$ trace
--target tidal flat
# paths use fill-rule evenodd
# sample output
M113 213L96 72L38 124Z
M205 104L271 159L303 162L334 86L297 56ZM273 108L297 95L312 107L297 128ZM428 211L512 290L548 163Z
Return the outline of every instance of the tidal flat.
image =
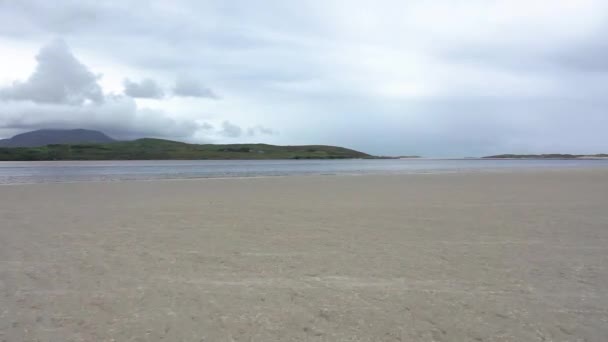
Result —
M547 170L539 171L347 176L299 176L256 178L60 183L0 186L0 341L606 341L608 328L608 170Z

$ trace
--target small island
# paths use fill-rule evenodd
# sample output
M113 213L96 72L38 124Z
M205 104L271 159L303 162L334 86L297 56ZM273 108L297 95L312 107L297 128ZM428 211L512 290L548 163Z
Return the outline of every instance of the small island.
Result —
M599 159L608 158L608 154L598 154L584 155L562 154L503 154L499 155L495 155L483 157L485 159Z

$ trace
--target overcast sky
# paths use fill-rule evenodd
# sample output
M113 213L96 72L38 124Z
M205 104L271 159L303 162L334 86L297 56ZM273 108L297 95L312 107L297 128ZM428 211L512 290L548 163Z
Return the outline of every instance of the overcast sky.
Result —
M117 138L158 137L195 142L261 142L279 144L333 144L385 155L476 156L500 153L608 153L608 0L435 0L431 1L383 0L266 0L170 1L0 0L0 138L39 128L97 128Z

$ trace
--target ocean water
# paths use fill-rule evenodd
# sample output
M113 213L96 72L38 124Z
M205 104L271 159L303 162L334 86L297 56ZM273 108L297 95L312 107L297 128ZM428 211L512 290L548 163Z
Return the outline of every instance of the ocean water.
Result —
M59 161L37 162L0 162L0 184L106 181L209 178L307 175L345 175L423 173L483 172L528 170L537 169L576 169L603 168L608 170L608 160L499 160L477 159L389 159L385 160L212 160L190 161Z

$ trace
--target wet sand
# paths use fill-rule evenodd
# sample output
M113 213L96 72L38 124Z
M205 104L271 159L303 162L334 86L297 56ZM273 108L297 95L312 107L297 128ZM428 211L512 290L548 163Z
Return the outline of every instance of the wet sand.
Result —
M0 186L0 341L559 341L608 341L608 170L373 176L328 176L57 184Z

